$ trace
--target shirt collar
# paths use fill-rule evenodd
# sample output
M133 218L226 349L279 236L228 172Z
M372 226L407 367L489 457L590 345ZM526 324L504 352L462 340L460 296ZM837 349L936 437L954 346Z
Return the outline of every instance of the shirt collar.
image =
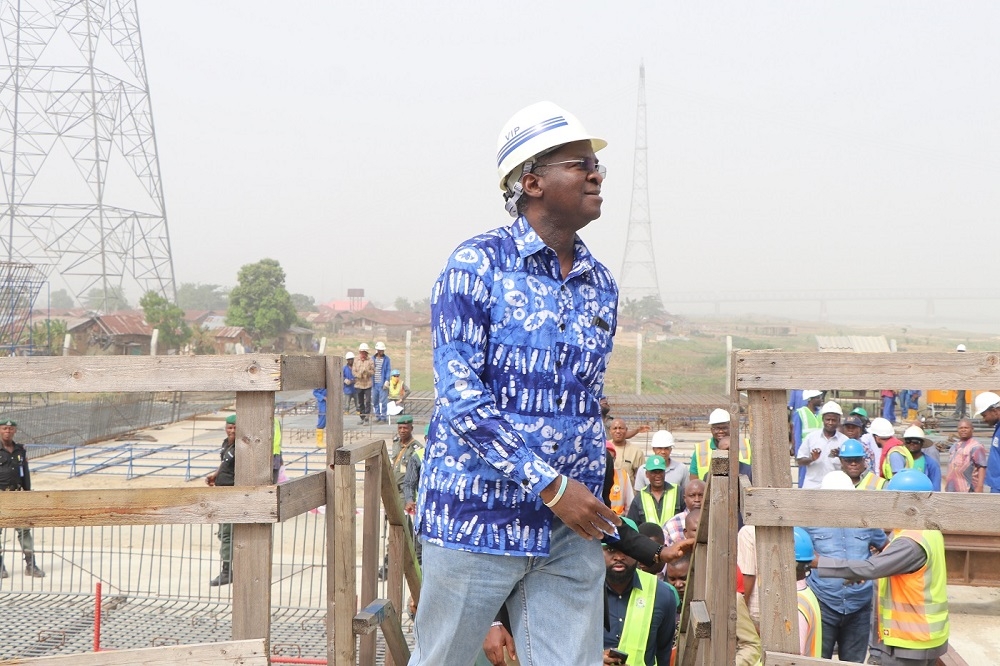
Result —
M531 226L523 215L517 218L511 227L511 233L516 245L519 256L524 259L548 247ZM569 278L593 269L593 258L587 247L579 236L575 234L574 241L574 263Z

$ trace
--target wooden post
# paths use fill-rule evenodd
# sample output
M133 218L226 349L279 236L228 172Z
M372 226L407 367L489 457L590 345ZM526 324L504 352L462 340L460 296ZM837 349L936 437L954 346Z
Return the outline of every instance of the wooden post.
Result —
M269 654L270 642L272 533L271 524L234 524L232 529L233 569L234 582L233 589L232 633L234 640L263 638ZM275 397L273 392L238 392L236 398L237 424L235 486L271 486L273 426Z
M797 603L792 529L787 527L769 527L757 526L756 531L757 560L758 564L756 585L760 606L760 623L762 644L766 650L796 653L799 649ZM753 425L752 434L753 457L752 462L754 487L791 488L791 478L787 455L788 445L787 403L785 390L749 390L749 419Z
M735 631L736 571L735 554L736 534L735 527L736 493L731 492L729 470L734 464L734 451L738 452L738 441L731 444L729 461L723 456L713 457L711 481L708 485L708 504L711 508L708 517L708 557L706 565L707 585L706 599L712 623L712 640L708 652L710 664L732 664L735 658ZM703 512L702 520L707 519Z
M334 465L336 451L343 447L342 371L343 358L328 356L326 360L327 416L326 436L327 448L327 628L327 664L339 666L354 666L356 662L355 641L352 624L356 606L355 517L354 513L355 493L354 465Z
M359 607L364 608L374 601L377 595L377 571L379 567L379 533L381 498L381 473L382 455L376 454L367 459L365 463L364 486L362 574L360 602ZM360 663L364 664L375 663L376 653L376 634L373 632L360 638ZM381 449L385 450L384 443Z
M389 524L388 552L389 564L387 597L393 607L399 609L399 618L403 617L405 610L404 606L403 581L404 559L406 552L406 526ZM395 664L391 654L387 651L385 662L386 666L405 666L405 664Z

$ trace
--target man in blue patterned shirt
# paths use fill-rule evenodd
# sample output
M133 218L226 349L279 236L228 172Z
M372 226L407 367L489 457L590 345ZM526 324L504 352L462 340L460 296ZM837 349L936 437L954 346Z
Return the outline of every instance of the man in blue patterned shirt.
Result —
M576 233L601 215L601 186L606 171L594 156L607 142L590 136L576 118L548 101L525 108L508 121L498 140L498 171L513 224L469 239L452 253L431 294L436 399L419 488L416 528L424 542L424 580L416 620L417 646L410 665L467 666L475 657L500 607L506 603L521 664L601 664L603 615L602 586L604 567L600 539L621 521L599 500L605 473L605 435L599 403L616 325L617 287L609 270L594 258Z

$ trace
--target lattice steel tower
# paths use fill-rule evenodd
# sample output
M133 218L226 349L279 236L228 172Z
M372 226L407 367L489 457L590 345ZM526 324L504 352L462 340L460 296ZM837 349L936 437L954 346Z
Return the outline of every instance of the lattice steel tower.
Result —
M620 278L620 289L622 301L626 299L640 300L651 295L662 303L653 248L648 188L647 167L646 111L644 64L640 65L633 176L633 187L624 256Z
M95 288L102 290L105 307L113 290L124 289L133 303L149 289L174 301L175 289L172 260L149 93L135 0L18 0L0 5L0 23L6 60L0 72L0 163L4 192L0 221L2 259L37 264L51 279L56 272L70 291L79 298Z

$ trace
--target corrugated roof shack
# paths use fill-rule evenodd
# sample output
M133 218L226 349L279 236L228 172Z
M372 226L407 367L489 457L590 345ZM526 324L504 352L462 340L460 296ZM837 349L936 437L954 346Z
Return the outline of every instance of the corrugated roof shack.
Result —
M75 355L149 355L151 345L152 329L146 322L141 314L129 313L117 313L105 315L94 315L67 329L72 339L71 352Z

